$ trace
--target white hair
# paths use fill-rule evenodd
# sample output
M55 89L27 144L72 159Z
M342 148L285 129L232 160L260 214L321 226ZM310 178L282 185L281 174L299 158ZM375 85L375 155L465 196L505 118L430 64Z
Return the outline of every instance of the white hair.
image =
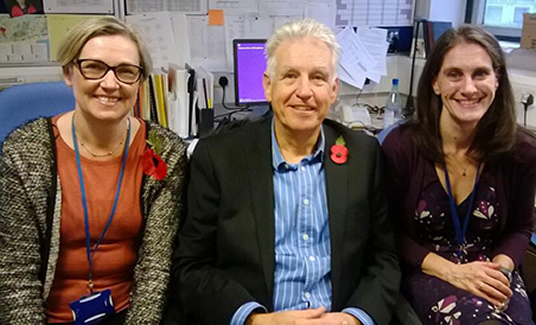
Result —
M307 18L300 20L286 23L277 29L267 41L266 46L265 54L267 61L267 73L270 78L274 75L276 63L275 53L279 45L284 41L304 38L309 37L324 42L330 50L332 54L332 60L334 76L336 76L340 47L334 34L330 28L314 19Z

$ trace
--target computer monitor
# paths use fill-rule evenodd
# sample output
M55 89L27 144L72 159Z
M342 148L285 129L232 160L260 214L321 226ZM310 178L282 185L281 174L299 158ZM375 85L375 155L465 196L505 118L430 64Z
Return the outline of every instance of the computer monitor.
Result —
M263 75L266 69L266 60L264 55L265 49L265 44L266 40L262 39L233 39L234 63L235 105L241 105L260 104L267 103L264 92L263 85Z

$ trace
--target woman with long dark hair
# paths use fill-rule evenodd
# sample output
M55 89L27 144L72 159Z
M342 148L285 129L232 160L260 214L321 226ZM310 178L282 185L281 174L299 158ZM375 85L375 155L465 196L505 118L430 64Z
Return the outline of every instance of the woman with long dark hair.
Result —
M518 271L529 241L533 224L536 177L536 140L529 132L516 124L515 103L502 49L494 36L476 26L463 26L446 32L438 41L434 50L428 58L419 83L416 116L405 125L397 127L388 135L383 144L391 177L392 210L399 223L398 245L403 263L402 291L425 324L532 324L530 307L524 285Z

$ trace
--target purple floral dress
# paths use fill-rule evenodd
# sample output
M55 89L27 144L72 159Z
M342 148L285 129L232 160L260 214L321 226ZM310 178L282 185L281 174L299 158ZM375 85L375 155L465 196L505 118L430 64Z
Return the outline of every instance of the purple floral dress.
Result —
M462 248L462 256L458 257L457 250L458 246L450 211L448 197L437 176L435 181L431 182L422 190L414 218L417 230L420 235L419 243L439 255L456 263L464 263L474 261L487 261L492 257L493 241L497 236L497 230L500 216L498 214L498 201L495 188L488 182L479 182L473 210L470 216L466 240ZM457 288L435 277L427 275L416 269L404 269L403 292L424 324L436 324L455 325L478 324L484 321L493 319L505 324L532 324L530 305L524 284L518 273L514 271L511 286L513 293L507 309L503 311L498 310L485 299L475 296L468 292ZM469 208L469 197L458 206L458 214L463 221Z

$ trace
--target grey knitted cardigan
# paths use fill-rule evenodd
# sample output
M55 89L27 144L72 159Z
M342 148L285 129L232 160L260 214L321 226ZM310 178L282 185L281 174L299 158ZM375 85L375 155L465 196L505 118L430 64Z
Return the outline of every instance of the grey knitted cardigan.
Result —
M23 126L12 133L4 143L0 164L0 324L45 324L44 303L48 297L53 280L58 257L60 238L61 188L56 168L55 143L50 119L38 119ZM186 166L186 146L179 137L172 132L155 124L147 123L147 130L152 129L163 141L162 159L168 164L168 174L164 180L158 182L152 177L144 176L142 183L141 202L144 229L138 253L138 259L134 272L134 283L126 324L159 324L165 303L170 275L171 259L180 218L183 214Z

